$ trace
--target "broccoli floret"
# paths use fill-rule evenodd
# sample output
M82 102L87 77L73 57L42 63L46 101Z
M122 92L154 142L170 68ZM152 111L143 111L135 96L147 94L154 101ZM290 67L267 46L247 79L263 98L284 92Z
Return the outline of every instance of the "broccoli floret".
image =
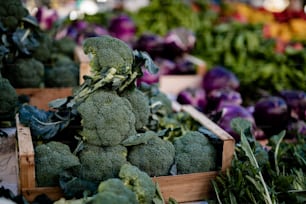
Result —
M206 136L201 133L197 131L187 131L185 134L179 137L175 138L173 142L175 149L175 161L177 169L177 174L185 174L201 172L205 172L215 170L216 166L216 151L215 147L211 144Z
M76 87L79 83L79 69L74 62L69 64L55 65L54 67L48 68L45 69L45 86L48 87Z
M151 204L155 196L156 190L156 186L148 174L142 171L138 168L137 167L127 163L122 166L119 173L119 176L126 186L136 193L136 195L137 199L140 204Z
M29 14L28 10L24 7L21 0L11 0L7 1L0 1L0 20L6 28L13 29L15 29L18 25L21 19Z
M162 139L156 135L150 139L145 143L133 146L131 146L128 152L128 161L132 164L136 166L141 170L146 172L149 176L159 176L168 175L171 167L174 162L175 149L172 143L168 141Z
M39 45L38 46L33 52L32 56L36 59L42 62L47 63L48 63L48 60L50 60L52 51L51 51L50 47L52 46L52 37L43 32L37 32L37 40L39 41Z
M68 37L65 37L54 41L53 44L53 52L60 53L71 58L71 60L74 56L74 51L76 46L76 42L72 39Z
M1 95L0 100L0 122L3 118L3 120L8 120L13 119L15 116L17 106L18 102L18 96L15 90L7 79L1 77L1 73L0 76L0 91Z
M136 194L131 190L127 187L124 184L119 178L112 178L114 179L109 179L100 183L98 189L98 193L94 196L92 200L86 203L87 204L98 204L102 203L109 204L121 204L119 203L126 204L138 204L138 202L136 198Z
M136 134L135 125L135 116L132 110L132 107L128 100L125 98L118 96L115 91L108 91L101 89L89 95L84 102L79 105L77 109L81 116L82 120L82 125L83 129L80 134L81 134L86 142L92 144L102 146L112 146L120 144L121 141L125 139L130 135Z
M132 109L134 114L136 118L136 122L135 127L136 125L136 130L138 130L142 128L147 124L149 120L150 112L149 100L147 96L141 91L139 89L135 88L136 89L128 90L124 91L121 96L127 98L131 104L133 109Z
M60 173L65 170L80 165L78 157L71 153L69 146L63 143L55 141L52 141L45 144L41 144L35 147L35 166L36 178L38 186L58 186L59 178Z
M11 83L13 87L18 88L35 88L40 87L43 85L44 81L44 65L39 61L33 58L18 58L15 63L6 65L9 66L3 70L3 76L7 78Z
M125 74L130 70L133 63L134 57L132 49L128 45L122 41L116 38L111 37L105 34L104 36L88 38L84 41L83 48L85 54L90 54L91 58L90 63L92 71L99 74L102 73L106 73L109 68L114 68L117 70L116 74Z
M96 182L100 182L110 178L114 178L118 177L119 171L122 165L128 161L126 159L127 151L126 147L120 145L107 147L101 147L93 145L88 144L84 144L84 147L79 154L79 157L81 164L79 167L75 168L77 176L83 179L90 181Z

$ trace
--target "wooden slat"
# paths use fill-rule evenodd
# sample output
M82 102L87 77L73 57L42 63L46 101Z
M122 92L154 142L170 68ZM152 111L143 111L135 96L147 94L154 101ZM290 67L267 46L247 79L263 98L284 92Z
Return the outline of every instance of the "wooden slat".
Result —
M26 95L30 97L30 105L36 106L37 108L45 110L49 110L50 109L48 103L53 100L56 99L61 98L65 98L72 95L73 90L74 89L70 87L68 88L17 88L16 91L18 95Z
M211 180L217 176L218 172L212 171L213 172L208 172L188 174L178 175L172 176L168 176L152 177L153 181L158 183L163 196L166 201L171 197L175 199L176 201L180 202L184 202L199 201L204 200L210 197L212 192Z
M29 128L24 126L25 125L20 124L18 115L17 113L16 118L17 137L18 145L19 169L19 171L20 188L31 188L36 186L35 181L35 169L34 150L31 136L30 129Z
M58 187L35 187L33 188L22 188L21 192L24 197L25 197L27 201L32 202L33 202L35 198L39 195L44 194L46 195L53 201L59 200L62 196L63 198L63 193L61 189Z

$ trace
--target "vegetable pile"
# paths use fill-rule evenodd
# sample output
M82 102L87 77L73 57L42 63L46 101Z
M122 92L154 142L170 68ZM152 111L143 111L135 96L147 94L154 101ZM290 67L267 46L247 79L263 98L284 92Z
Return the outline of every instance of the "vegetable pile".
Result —
M3 76L8 79L14 88L26 88L49 87L73 87L79 85L79 66L73 60L73 53L76 44L73 41L66 38L59 40L54 40L51 32L44 31L40 28L36 18L31 16L20 0L14 0L10 1L2 1L0 4L0 32L1 36L0 45L0 71Z
M124 192L123 198L118 197L118 199L130 199L135 200L135 192L137 203L157 203L162 198L155 193L159 190L150 177L210 171L216 170L220 167L215 144L219 142L214 135L207 130L199 131L200 126L187 113L173 112L170 99L156 87L143 84L136 86L136 79L141 76L144 70L155 73L159 70L147 53L132 49L120 39L105 35L100 37L87 38L83 45L84 52L90 56L91 76L84 76L84 83L75 90L73 96L49 102L55 110L46 112L39 110L29 105L23 105L19 111L20 122L30 127L35 147L35 163L37 183L40 186L60 186L63 190L66 198L83 198L85 191L96 200L110 199L116 192L116 186ZM71 136L66 135L71 127L75 127ZM102 189L110 187L107 194ZM192 143L192 148L187 147ZM87 201L89 203L98 201ZM210 141L214 139L214 144Z

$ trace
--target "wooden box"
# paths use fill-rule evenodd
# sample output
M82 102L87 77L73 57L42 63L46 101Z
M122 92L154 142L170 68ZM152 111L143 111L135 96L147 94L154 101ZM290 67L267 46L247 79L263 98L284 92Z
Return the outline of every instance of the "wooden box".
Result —
M30 99L30 105L36 106L37 108L45 110L49 110L50 109L48 103L53 100L59 98L64 98L72 95L73 88L71 87L67 87L69 88L20 88L16 89L17 94L20 95L25 95L29 97Z
M153 177L152 180L158 183L162 193L163 197L167 200L171 197L175 199L179 202L187 202L204 200L210 197L212 192L211 179L215 178L219 171L212 171L210 172L197 173L171 176L167 176ZM63 195L59 187L37 187L35 180L35 167L33 143L32 142L31 133L28 127L26 127L19 123L18 116L16 120L19 154L20 190L23 196L30 202L38 195L44 193L48 195L51 199L56 200L63 196ZM223 141L222 164L222 171L230 167L234 151L234 147L235 143L233 138L227 133L204 115L191 106L184 106L174 103L174 109L177 111L186 111L201 124L214 133Z

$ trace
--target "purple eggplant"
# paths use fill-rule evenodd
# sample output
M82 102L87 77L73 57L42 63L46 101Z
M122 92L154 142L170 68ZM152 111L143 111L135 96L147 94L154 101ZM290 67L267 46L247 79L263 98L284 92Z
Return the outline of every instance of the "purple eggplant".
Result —
M263 130L266 136L266 137L270 137L286 129L289 119L289 114L288 107L285 100L283 98L276 96L268 96L263 98L262 98L258 101L255 103L253 116L254 116L257 127L258 127Z
M204 112L207 103L205 90L201 89L203 88L196 88L198 87L193 88L189 87L179 92L177 96L176 101L180 103L181 104L186 104L191 105L195 108L202 112Z
M290 112L290 116L298 120L306 120L306 92L299 90L282 90L284 91L280 91L279 95L285 100L288 106L288 108Z
M208 93L216 89L227 89L238 90L240 85L240 82L234 73L224 67L220 66L216 66L207 71L203 78L202 85L202 86L205 90Z

